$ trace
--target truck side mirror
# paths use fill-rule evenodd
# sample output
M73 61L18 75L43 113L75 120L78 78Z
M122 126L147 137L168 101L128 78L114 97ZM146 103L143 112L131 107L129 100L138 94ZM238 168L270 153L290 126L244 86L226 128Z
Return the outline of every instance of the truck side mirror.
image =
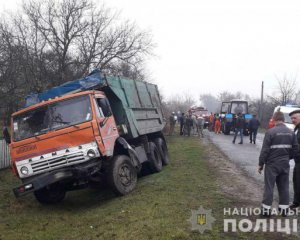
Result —
M3 136L7 144L10 144L11 142L10 134L7 127L4 127L3 130Z

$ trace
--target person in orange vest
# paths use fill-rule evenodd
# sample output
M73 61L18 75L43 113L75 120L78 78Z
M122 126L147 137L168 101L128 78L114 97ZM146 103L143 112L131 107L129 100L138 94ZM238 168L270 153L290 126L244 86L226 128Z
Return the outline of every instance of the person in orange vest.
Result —
M221 132L221 124L219 116L216 116L215 127L215 132L216 134L220 134Z
M214 116L212 112L211 113L209 117L209 131L213 131L214 121Z

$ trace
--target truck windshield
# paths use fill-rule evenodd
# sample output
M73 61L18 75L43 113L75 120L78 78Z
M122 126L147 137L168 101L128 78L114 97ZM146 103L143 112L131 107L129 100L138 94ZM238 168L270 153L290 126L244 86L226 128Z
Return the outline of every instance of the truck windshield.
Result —
M13 135L15 141L19 141L28 138L46 133L52 130L56 130L87 121L91 120L92 116L92 113L89 96L85 95L47 105L38 108L18 115L13 118Z

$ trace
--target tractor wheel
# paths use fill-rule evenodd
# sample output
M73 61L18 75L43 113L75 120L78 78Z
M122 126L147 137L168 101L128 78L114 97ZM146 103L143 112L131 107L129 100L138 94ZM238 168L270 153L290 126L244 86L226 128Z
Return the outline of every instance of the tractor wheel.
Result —
M224 133L225 135L229 135L230 133L230 126L228 124L224 124Z

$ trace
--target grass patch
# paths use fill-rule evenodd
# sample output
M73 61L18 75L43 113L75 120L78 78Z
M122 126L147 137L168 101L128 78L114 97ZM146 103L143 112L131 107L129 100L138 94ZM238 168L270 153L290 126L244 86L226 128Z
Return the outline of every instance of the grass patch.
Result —
M223 230L223 208L230 206L231 200L226 199L219 191L216 181L215 171L210 167L205 159L203 148L196 138L187 138L173 137L168 139L171 163L163 169L161 173L145 176L139 179L137 189L129 195L124 197L116 197L109 191L100 191L96 189L87 189L68 193L64 202L54 206L44 206L39 204L32 195L16 200L10 189L20 183L9 171L0 171L0 239L126 239L220 239L245 238L250 235L224 235ZM206 209L213 209L212 214L218 220L213 226L213 230L201 235L200 233L191 231L191 226L188 220L191 216L191 209L198 209L201 205Z

